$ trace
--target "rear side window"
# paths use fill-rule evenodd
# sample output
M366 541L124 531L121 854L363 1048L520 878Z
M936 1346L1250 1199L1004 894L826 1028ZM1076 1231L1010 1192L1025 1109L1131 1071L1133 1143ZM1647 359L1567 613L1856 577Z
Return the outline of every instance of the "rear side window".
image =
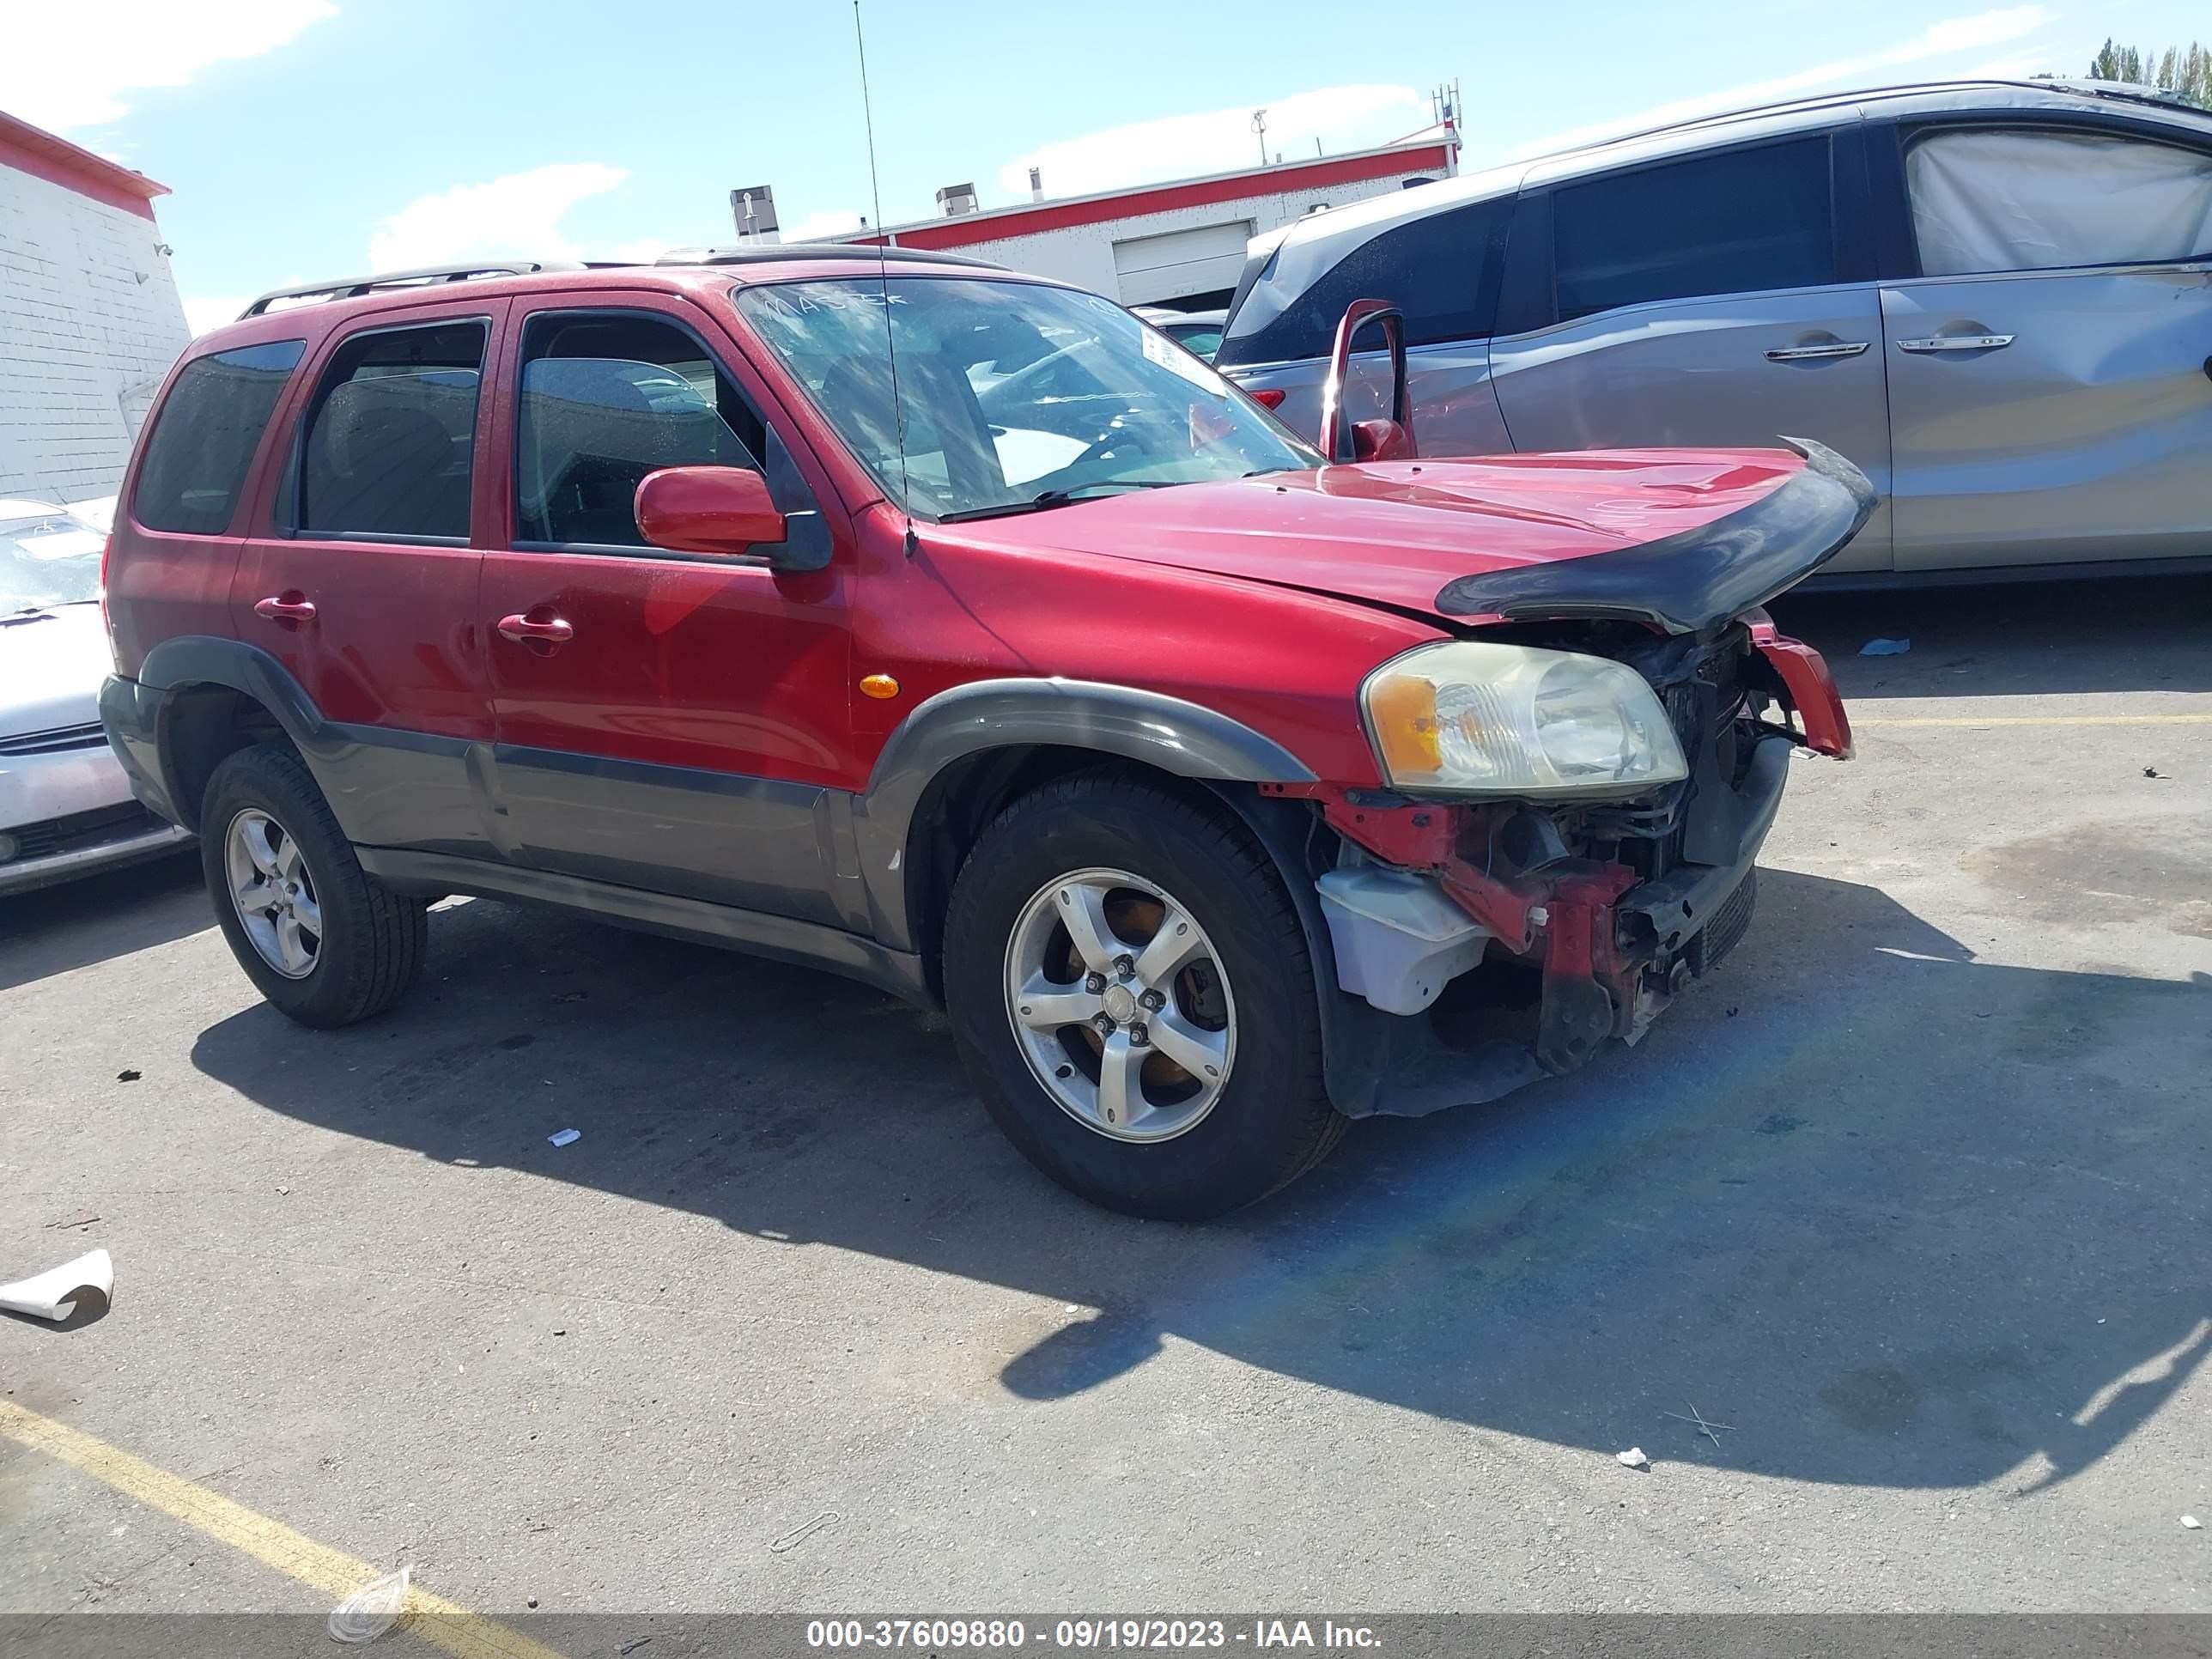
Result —
M476 416L488 324L475 319L419 327L372 331L349 338L334 356L310 410L297 464L296 529L305 536L463 542L468 538Z
M1403 313L1409 346L1488 337L1495 308L1498 269L1512 198L1474 203L1395 226L1354 248L1277 313L1248 325L1243 319L1264 314L1268 273L1263 272L1231 319L1214 361L1221 367L1326 357L1344 312L1354 300L1376 296L1395 302Z
M305 341L294 339L235 349L197 359L182 370L149 436L131 510L137 523L152 531L219 535L228 529L243 481L285 384L304 352Z
M1942 131L1920 138L1906 155L1906 174L1923 274L1929 276L2187 260L2212 253L2212 155L2114 135L2029 130Z
M1634 170L1559 188L1553 193L1557 314L1561 320L1649 301L1828 284L1837 281L1829 139L1822 136Z

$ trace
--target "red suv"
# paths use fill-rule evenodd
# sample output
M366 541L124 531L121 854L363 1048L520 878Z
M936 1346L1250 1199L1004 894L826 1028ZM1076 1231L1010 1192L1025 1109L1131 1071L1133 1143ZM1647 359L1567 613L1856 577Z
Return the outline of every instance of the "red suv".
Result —
M401 997L423 958L428 902L454 892L540 902L846 974L948 1013L963 1061L1001 1127L1046 1173L1102 1205L1157 1217L1204 1218L1258 1198L1316 1164L1352 1118L1486 1100L1630 1038L1741 936L1792 745L1847 755L1850 731L1825 665L1757 608L1848 542L1870 507L1864 477L1826 451L1622 452L1423 461L1401 422L1332 422L1325 456L1165 336L1090 293L944 258L784 247L656 267L418 272L292 291L199 341L168 378L130 471L105 576L117 672L102 696L106 730L148 806L199 834L207 881L237 959L269 1001L312 1026L360 1021ZM1339 332L1339 385L1355 326L1395 318L1364 301Z

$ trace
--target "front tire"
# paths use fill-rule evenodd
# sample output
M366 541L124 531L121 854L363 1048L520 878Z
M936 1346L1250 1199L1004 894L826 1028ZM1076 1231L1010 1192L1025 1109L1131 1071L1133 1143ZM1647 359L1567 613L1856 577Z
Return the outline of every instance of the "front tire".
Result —
M427 908L422 901L397 894L365 872L303 763L288 748L266 743L234 752L217 766L204 797L200 839L203 870L223 932L240 965L266 1000L295 1021L317 1028L344 1027L380 1012L402 996L419 971L427 944Z
M983 833L962 870L947 916L944 961L947 1006L963 1062L992 1115L1018 1150L1060 1185L1109 1209L1155 1218L1202 1221L1251 1203L1306 1172L1333 1146L1346 1126L1323 1088L1317 986L1297 914L1271 859L1230 815L1129 775L1097 771L1060 781L1015 802Z

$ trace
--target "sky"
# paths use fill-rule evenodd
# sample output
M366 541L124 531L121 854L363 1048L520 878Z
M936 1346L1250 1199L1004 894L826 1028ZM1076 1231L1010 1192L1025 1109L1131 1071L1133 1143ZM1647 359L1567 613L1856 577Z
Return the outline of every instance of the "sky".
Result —
M732 238L729 191L771 185L787 240L930 216L938 186L973 180L986 208L1026 201L1031 165L1051 198L1232 169L1260 159L1251 112L1267 109L1267 149L1287 160L1385 143L1429 123L1432 88L1459 82L1466 169L1640 125L1807 93L1978 74L2081 73L2107 34L2151 49L2212 34L2202 7L2166 0L1812 3L1810 0L1581 0L1574 7L1399 0L1371 15L1331 0L1078 5L1036 0L862 0L878 173L872 185L851 0L0 0L0 107L169 185L156 212L195 328L228 319L257 291L325 277L496 255L629 259Z

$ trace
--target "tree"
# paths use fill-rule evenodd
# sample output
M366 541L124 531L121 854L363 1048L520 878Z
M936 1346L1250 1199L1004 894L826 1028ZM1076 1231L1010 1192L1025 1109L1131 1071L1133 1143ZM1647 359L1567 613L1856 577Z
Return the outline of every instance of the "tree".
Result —
M2087 72L2092 78L2154 86L2178 95L2199 108L2212 109L2212 51L2197 43L2168 48L2162 55L2130 46L2121 47L2109 38L2093 58Z

